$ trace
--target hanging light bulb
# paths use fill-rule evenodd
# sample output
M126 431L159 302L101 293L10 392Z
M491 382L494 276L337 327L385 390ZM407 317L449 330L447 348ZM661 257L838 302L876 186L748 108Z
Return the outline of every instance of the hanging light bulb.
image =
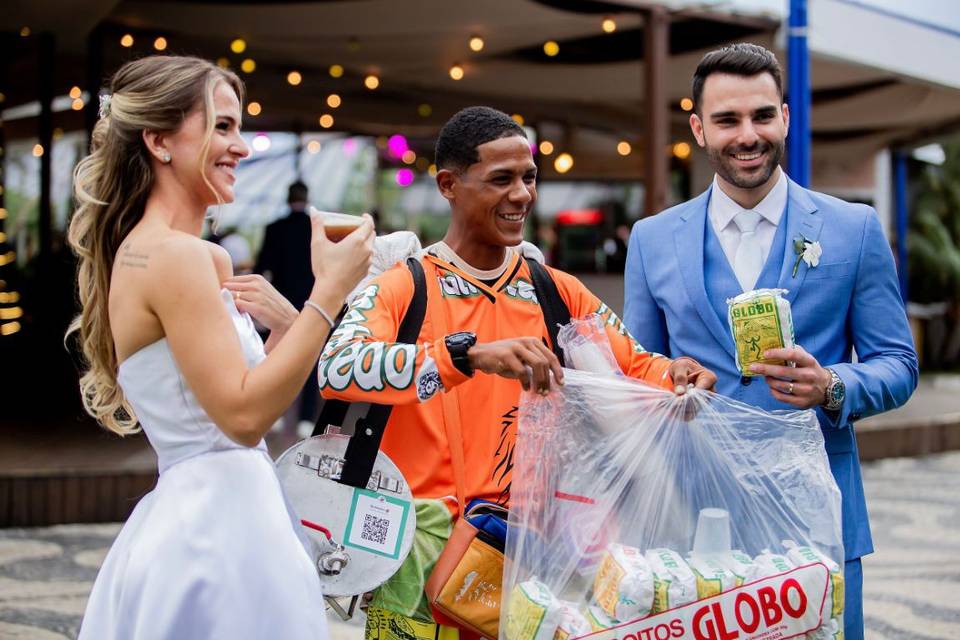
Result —
M564 152L557 156L554 162L554 167L557 172L561 174L567 173L574 166L574 161L571 154Z

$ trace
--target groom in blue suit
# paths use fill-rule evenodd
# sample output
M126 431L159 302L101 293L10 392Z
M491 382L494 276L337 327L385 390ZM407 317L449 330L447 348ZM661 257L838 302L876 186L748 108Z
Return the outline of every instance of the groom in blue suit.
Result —
M918 381L917 359L899 291L892 255L874 209L801 188L780 169L789 122L788 106L783 101L781 69L773 53L753 44L737 44L706 54L694 75L691 127L698 144L706 150L716 173L713 183L702 195L637 223L631 233L625 275L625 324L636 340L651 352L691 355L718 375L717 392L765 409L815 408L819 418L831 469L841 492L846 585L845 636L847 640L863 638L861 557L873 551L853 425L856 420L898 407L907 401ZM727 299L756 288L783 288L792 308L797 348L767 351L765 357L796 362L795 369L765 364L751 365L757 377L744 377L736 370L734 341L727 323Z

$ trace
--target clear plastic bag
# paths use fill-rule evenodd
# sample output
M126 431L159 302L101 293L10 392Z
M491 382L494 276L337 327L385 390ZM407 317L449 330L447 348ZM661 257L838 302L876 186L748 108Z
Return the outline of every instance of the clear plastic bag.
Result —
M830 472L819 426L813 411L768 413L716 394L694 390L681 397L611 373L566 370L564 386L544 397L529 392L522 399L512 487L500 635L507 640L566 640L590 634L590 638L629 640L680 638L710 640L801 637L832 638L833 630L842 630L843 558L839 491ZM610 351L602 330L582 322L566 336L565 357L576 363L578 349L589 349L588 362L598 363L597 350Z

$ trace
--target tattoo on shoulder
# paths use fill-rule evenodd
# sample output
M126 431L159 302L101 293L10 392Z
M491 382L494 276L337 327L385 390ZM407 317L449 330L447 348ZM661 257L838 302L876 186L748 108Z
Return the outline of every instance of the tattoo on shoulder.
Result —
M149 254L138 251L130 243L121 249L119 258L121 266L137 268L143 269L147 268L149 259Z

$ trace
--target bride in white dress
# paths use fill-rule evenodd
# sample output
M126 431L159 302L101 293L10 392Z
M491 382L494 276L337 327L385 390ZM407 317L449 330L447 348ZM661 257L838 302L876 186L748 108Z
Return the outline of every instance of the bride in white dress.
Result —
M225 251L199 238L207 207L233 201L234 169L249 151L240 134L242 84L235 75L194 57L151 57L129 63L117 72L94 133L90 154L78 166L75 177L79 206L70 227L70 240L80 259L79 283L82 311L75 323L89 367L80 383L87 410L107 428L124 435L142 427L158 456L159 476L156 488L141 500L108 553L91 594L80 632L80 639L327 638L321 583L303 544L297 520L286 502L262 437L294 399L317 361L333 315L368 268L374 233L370 219L337 245L325 239L321 220L314 220L310 256L316 283L305 309L298 312L257 275L233 278ZM254 330L251 315L272 331L265 347Z

